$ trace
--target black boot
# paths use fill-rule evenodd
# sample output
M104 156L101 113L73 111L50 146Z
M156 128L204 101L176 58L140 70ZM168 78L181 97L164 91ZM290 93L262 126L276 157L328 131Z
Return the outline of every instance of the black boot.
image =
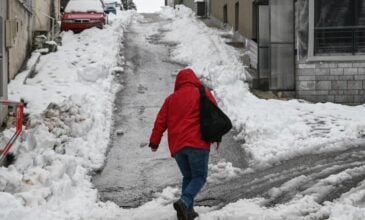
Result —
M200 215L196 212L195 211L194 209L192 213L189 213L189 217L188 215L189 219L189 220L193 220L199 216Z
M177 213L178 220L189 220L190 218L187 208L184 203L180 200L179 200L175 202L174 201L173 206Z

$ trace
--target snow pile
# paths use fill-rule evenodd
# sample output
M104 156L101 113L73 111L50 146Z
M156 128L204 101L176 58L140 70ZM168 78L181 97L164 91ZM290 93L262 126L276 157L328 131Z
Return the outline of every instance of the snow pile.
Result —
M234 168L231 162L220 162L216 164L209 164L208 169L208 175L207 182L210 183L217 183L227 181L236 177L237 177L244 172L240 169L235 167Z
M160 15L174 20L164 27L171 31L166 33L165 40L179 43L171 53L173 60L180 63L187 63L199 76L205 84L213 89L220 105L233 121L234 126L239 132L237 138L247 140L243 146L252 158L252 166L267 166L283 159L287 159L304 153L336 150L348 147L340 144L344 142L356 141L363 137L365 122L365 105L352 107L328 103L312 104L297 100L286 101L258 99L249 92L248 84L244 82L248 77L244 67L239 59L239 52L226 44L221 36L224 32L207 27L203 22L191 15L191 10L179 4L176 10L166 7Z
M0 206L3 211L0 214L0 219L88 219L92 217L105 215L104 211L118 210L119 215L121 210L113 203L99 203L97 193L90 182L92 172L102 167L105 158L105 154L109 141L111 122L112 107L114 95L119 86L113 86L112 72L123 70L117 66L118 54L125 27L129 24L135 15L135 12L123 12L119 16L111 18L111 25L102 30L95 28L83 32L77 35L70 32L64 33L62 45L57 52L42 56L36 69L37 75L23 83L27 72L20 73L9 85L9 99L14 100L24 99L28 104L26 110L30 114L29 129L23 132L22 136L12 150L16 151L17 159L15 163L7 168L0 167L0 188L2 192L0 198ZM3 141L11 136L11 131L4 133Z

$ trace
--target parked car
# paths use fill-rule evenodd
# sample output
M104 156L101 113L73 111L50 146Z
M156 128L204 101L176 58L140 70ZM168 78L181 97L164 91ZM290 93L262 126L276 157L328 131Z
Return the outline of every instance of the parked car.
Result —
M109 14L110 13L117 14L117 11L114 3L106 3L105 5L105 9L104 11Z
M93 27L103 28L107 21L107 15L104 11L104 6L102 1L96 0L72 0L68 2L68 3L64 11L61 21L61 30L66 31L71 30L75 32L80 32L83 30Z

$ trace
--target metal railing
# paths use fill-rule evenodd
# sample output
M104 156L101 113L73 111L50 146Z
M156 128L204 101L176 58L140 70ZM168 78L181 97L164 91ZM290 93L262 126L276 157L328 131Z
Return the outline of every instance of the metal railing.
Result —
M314 27L314 50L315 54L365 54L365 26L358 27L360 26L351 26L347 27Z

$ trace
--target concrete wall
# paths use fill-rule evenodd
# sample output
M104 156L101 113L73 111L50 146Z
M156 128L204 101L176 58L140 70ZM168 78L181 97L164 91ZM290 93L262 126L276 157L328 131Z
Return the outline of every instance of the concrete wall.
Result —
M365 103L365 62L327 62L315 63L299 64L297 68L297 97L314 102L331 102L354 105Z
M33 21L32 14L17 0L11 0L7 3L9 3L9 10L8 15L9 19L16 19L18 23L18 31L16 36L15 45L8 50L9 56L9 79L13 79L17 73L18 73L29 54L30 50L32 35L33 26Z

